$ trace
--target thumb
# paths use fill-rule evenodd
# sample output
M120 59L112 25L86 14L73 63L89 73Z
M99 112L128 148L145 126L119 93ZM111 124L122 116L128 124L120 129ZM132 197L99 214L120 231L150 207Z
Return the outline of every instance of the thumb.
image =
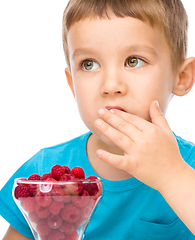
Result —
M158 101L153 101L150 106L150 115L152 123L161 128L165 130L171 131L170 130L170 128L165 117L164 116L161 110L160 109Z

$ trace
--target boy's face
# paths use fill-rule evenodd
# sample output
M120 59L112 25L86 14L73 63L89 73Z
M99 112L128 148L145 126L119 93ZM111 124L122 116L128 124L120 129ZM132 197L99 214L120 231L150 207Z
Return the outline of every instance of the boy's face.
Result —
M101 108L117 108L138 116L150 121L149 110L149 106L153 100L158 100L160 104L161 110L165 113L168 104L172 96L172 92L175 78L174 72L172 68L170 51L163 33L160 29L154 28L139 20L130 17L120 18L114 16L110 19L90 19L82 20L76 23L70 28L67 39L68 41L71 77L69 77L69 83L75 96L78 106L80 114L84 122L91 131L98 135L98 133L94 125L94 121L98 118L97 111Z

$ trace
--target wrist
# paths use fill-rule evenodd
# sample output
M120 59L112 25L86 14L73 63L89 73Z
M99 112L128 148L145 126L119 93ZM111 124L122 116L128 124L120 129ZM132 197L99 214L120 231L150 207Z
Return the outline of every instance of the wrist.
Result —
M194 235L195 233L194 221L195 211L195 204L194 206L195 198L194 188L195 184L195 170L190 166L186 163L184 161L185 165L181 171L170 181L170 183L160 189L159 190L159 191L172 209L181 220L190 230Z
M177 166L173 166L173 168L168 174L168 171L165 177L165 181L163 181L163 183L157 190L164 196L165 196L174 192L175 190L180 188L185 183L188 178L191 168L183 159L182 157L176 162L178 162Z

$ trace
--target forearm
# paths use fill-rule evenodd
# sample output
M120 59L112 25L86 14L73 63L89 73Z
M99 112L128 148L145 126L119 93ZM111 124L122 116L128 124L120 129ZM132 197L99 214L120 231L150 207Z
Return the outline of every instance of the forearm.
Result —
M185 170L182 171L169 185L164 188L159 190L162 195L173 210L181 220L195 236L195 170L188 165L186 164Z

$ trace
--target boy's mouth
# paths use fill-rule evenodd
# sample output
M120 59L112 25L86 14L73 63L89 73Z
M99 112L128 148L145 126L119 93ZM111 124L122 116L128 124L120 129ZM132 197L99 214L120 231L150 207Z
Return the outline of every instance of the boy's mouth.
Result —
M114 109L119 110L125 112L126 112L124 109L119 106L106 106L105 108L108 110Z

